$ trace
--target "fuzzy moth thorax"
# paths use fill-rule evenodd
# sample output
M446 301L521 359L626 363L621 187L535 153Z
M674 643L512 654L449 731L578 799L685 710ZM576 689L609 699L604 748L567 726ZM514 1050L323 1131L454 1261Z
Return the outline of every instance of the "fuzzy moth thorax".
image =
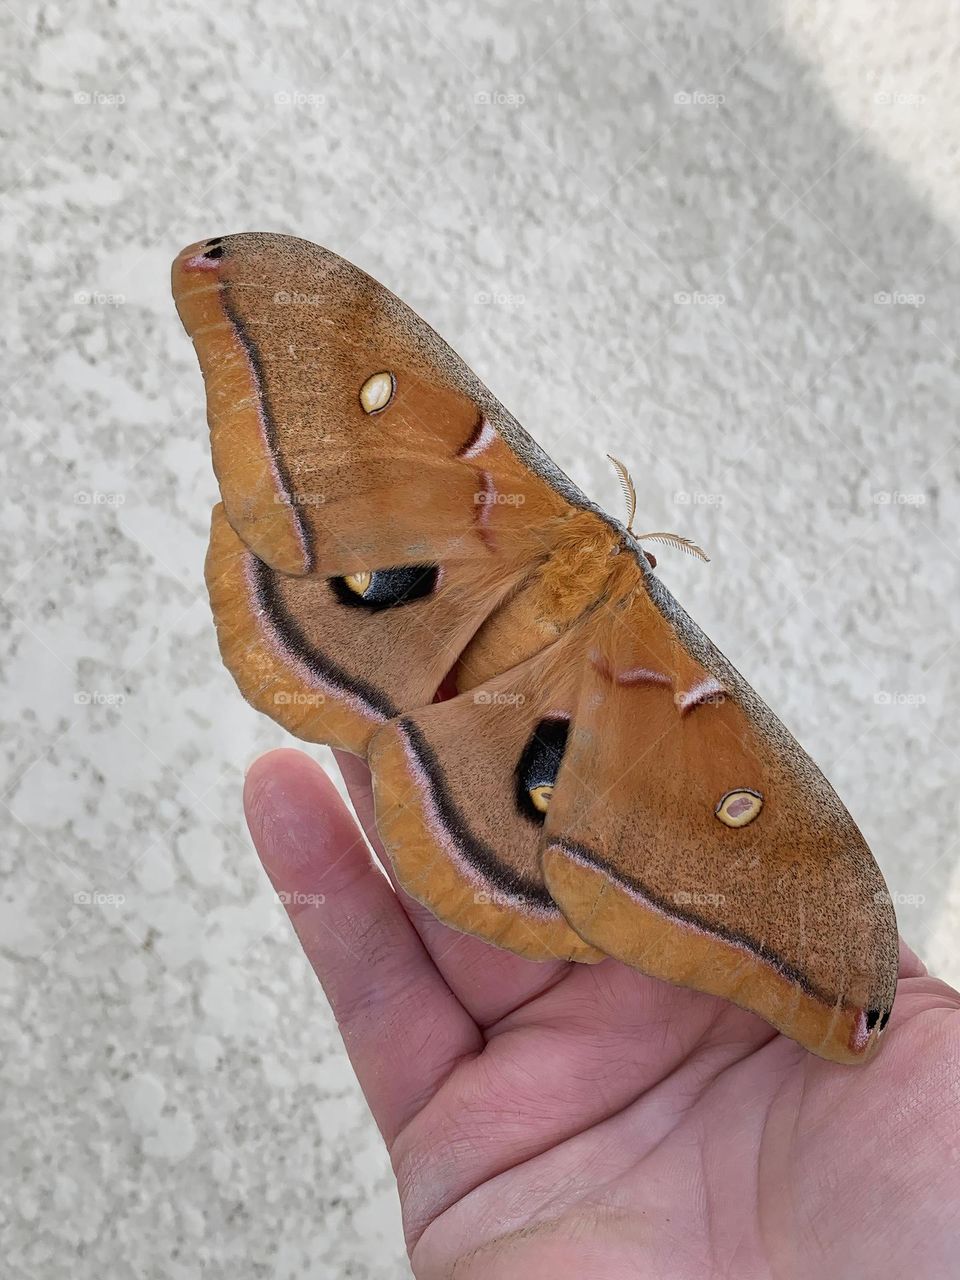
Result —
M599 600L607 598L611 585L619 575L616 554L621 544L620 535L591 511L579 511L566 520L552 553L539 570L540 600L545 618L556 622L562 627L573 621Z
M460 693L473 688L537 653L572 630L600 602L610 600L628 591L626 557L617 557L618 535L593 513L585 510L565 520L559 538L555 534L551 554L539 563L507 602L487 619L463 655L458 672L457 686ZM617 589L622 578L624 586Z

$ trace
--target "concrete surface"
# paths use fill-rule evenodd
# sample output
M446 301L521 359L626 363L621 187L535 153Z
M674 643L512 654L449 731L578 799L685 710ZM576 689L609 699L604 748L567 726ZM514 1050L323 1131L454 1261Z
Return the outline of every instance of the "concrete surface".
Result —
M245 706L219 663L200 573L215 487L207 456L200 378L168 295L168 262L183 244L206 235L259 228L293 232L328 245L379 277L437 327L587 492L620 509L606 450L633 466L643 526L676 528L710 550L709 567L663 551L660 568L669 585L822 764L860 822L898 898L902 932L941 975L960 982L958 439L959 19L948 3L701 3L291 5L82 1L2 9L7 139L2 153L5 359L3 735L4 765L0 977L6 1045L0 1070L6 1211L0 1250L9 1277L398 1277L406 1274L391 1176L324 1004L250 850L237 807L243 766L284 736Z

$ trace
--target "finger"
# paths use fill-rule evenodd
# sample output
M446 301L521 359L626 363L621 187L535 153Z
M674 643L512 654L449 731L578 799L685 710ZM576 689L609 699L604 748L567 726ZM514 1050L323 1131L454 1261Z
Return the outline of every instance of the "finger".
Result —
M541 962L526 959L472 936L453 929L439 921L430 910L406 892L398 883L389 857L380 841L376 828L370 774L365 762L347 752L334 752L356 812L377 855L395 887L398 896L438 969L463 1006L481 1027L486 1028L501 1020L515 1009L548 989L575 967L562 960Z
M439 974L391 887L371 860L363 837L326 774L303 753L279 749L255 761L247 776L243 798L247 821L262 862L287 909L298 938L327 995L364 1094L388 1145L437 1089L460 1059L483 1048L479 1031Z
M466 936L446 926L424 905L414 898L399 884L391 862L380 839L375 820L370 771L365 762L349 752L333 751L360 824L412 922L425 943L429 943L429 948L435 963L440 955L463 940Z

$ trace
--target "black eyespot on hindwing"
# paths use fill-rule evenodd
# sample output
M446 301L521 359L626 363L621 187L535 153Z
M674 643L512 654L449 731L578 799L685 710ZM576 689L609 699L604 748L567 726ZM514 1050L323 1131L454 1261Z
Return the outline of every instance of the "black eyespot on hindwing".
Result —
M328 579L330 586L338 602L344 605L375 611L402 606L432 594L436 587L440 571L437 565L416 565L373 571Z
M539 825L543 823L565 750L569 731L569 720L565 718L547 718L539 722L522 753L515 770L516 785L515 794L518 811L525 817Z

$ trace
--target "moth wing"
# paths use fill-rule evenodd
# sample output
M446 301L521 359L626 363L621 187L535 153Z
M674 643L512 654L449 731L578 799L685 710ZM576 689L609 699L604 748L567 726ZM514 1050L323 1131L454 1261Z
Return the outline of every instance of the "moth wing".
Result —
M313 573L299 576L280 573L254 555L229 523L221 503L213 512L206 566L207 585L223 660L247 701L304 740L325 743L363 755L370 737L385 721L430 701L474 631L510 584L511 578L482 578L463 560L373 573L368 591L392 587L393 605L378 607L347 586L344 579Z
M185 248L172 266L173 292L180 317L195 346L205 383L213 460L228 522L259 559L282 573L342 575L369 569L373 558L390 567L439 561L451 554L488 562L491 556L525 559L538 544L530 529L564 515L570 504L537 471L560 473L437 334L387 289L334 253L294 237L255 233L222 237Z
M725 997L760 1015L814 1052L837 1061L862 1061L874 1051L895 995L898 955L896 920L883 878L853 820L819 770L744 680L654 580L607 614L593 639L572 720L570 737L546 824L541 864L550 894L579 934L606 953L653 975Z
M574 511L566 497L539 472L553 466L433 331L383 287L332 253L291 237L254 234L223 237L186 248L173 265L173 289L181 317L195 344L205 382L213 459L224 502L214 514L206 575L224 659L248 700L302 737L363 752L370 735L385 720L430 701L446 673L486 618L545 556Z
M545 779L561 756L570 711L575 701L580 674L575 631L503 673L487 678L452 699L414 710L382 727L370 742L369 761L373 779L378 829L403 887L445 922L529 958L592 961L603 957L570 927L545 886L541 864L543 814L530 802L519 761L539 742L539 775Z

